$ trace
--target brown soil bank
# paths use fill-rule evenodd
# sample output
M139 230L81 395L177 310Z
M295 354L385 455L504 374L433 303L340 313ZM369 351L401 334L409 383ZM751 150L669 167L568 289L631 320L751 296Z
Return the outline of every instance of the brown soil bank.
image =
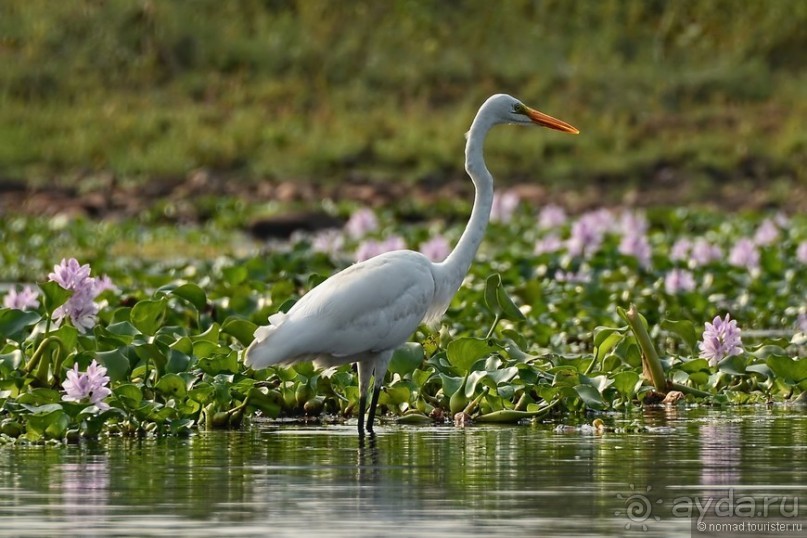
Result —
M100 219L133 218L160 205L171 205L172 211L163 213L161 219L178 222L201 223L211 218L209 199L225 197L240 199L250 204L273 201L282 203L281 217L267 222L284 222L284 214L304 215L291 218L286 225L292 228L318 228L333 225L333 220L318 215L321 200L350 201L374 207L397 207L405 200L408 208L425 208L439 202L472 201L474 187L466 177L426 179L415 182L380 182L359 178L351 178L340 182L284 181L247 181L230 175L197 170L182 178L162 178L139 183L123 183L111 176L72 183L79 186L34 186L12 181L0 181L0 213L46 216L64 214ZM601 206L623 206L646 207L693 205L724 211L755 211L780 210L793 214L807 211L807 187L792 181L770 181L760 178L705 182L684 177L671 168L660 167L645 183L622 184L618 181L604 179L591 181L580 187L547 187L535 183L519 182L498 186L516 190L525 202L538 206L551 202L559 204L574 212Z

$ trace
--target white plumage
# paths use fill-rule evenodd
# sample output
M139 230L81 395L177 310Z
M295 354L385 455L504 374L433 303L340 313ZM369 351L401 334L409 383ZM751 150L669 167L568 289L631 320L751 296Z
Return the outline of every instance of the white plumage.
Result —
M442 263L433 263L420 253L407 250L389 252L354 265L334 275L307 293L286 313L273 314L269 319L270 324L255 330L255 340L246 351L244 363L254 368L312 360L319 366L327 367L358 362L360 397L358 430L363 435L366 400L371 378L375 378L366 431L371 432L379 393L392 353L408 339L421 323L439 320L465 277L483 237L489 218L493 195L493 180L485 165L482 152L483 141L489 129L499 123L534 124L576 134L574 127L530 108L508 95L499 94L491 97L480 108L468 134L466 149L466 168L476 188L474 207L467 227L452 253Z

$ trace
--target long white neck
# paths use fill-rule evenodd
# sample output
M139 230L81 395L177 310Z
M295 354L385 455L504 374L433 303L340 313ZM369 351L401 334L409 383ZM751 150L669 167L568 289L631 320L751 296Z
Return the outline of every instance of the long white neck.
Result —
M465 167L475 186L475 200L469 221L459 241L452 252L441 264L436 264L442 281L438 282L437 301L445 300L449 301L459 288L471 265L483 238L489 221L493 200L493 179L484 162L483 151L484 140L493 123L485 113L481 110L472 124L467 138Z

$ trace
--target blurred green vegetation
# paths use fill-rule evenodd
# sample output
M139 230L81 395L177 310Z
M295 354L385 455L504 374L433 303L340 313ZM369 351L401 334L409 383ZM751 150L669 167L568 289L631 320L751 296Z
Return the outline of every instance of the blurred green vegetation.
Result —
M501 180L540 180L554 186L592 184L609 187L683 176L708 186L728 180L766 184L784 196L807 185L807 31L807 2L780 0L757 2L729 0L598 0L418 1L230 0L158 1L106 0L5 0L0 6L0 175L32 182L68 181L105 171L133 181L183 175L201 166L246 180L289 179L332 181L355 176L381 180L462 177L463 136L477 107L490 93L507 92L580 128L580 137L502 129L488 143L492 168Z

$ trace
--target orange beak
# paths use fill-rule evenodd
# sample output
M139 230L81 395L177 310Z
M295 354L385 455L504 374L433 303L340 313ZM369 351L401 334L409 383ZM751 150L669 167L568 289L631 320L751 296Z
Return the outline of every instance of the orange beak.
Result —
M549 128L573 134L579 134L579 130L569 124L534 109L525 106L524 109L526 115L536 124Z

